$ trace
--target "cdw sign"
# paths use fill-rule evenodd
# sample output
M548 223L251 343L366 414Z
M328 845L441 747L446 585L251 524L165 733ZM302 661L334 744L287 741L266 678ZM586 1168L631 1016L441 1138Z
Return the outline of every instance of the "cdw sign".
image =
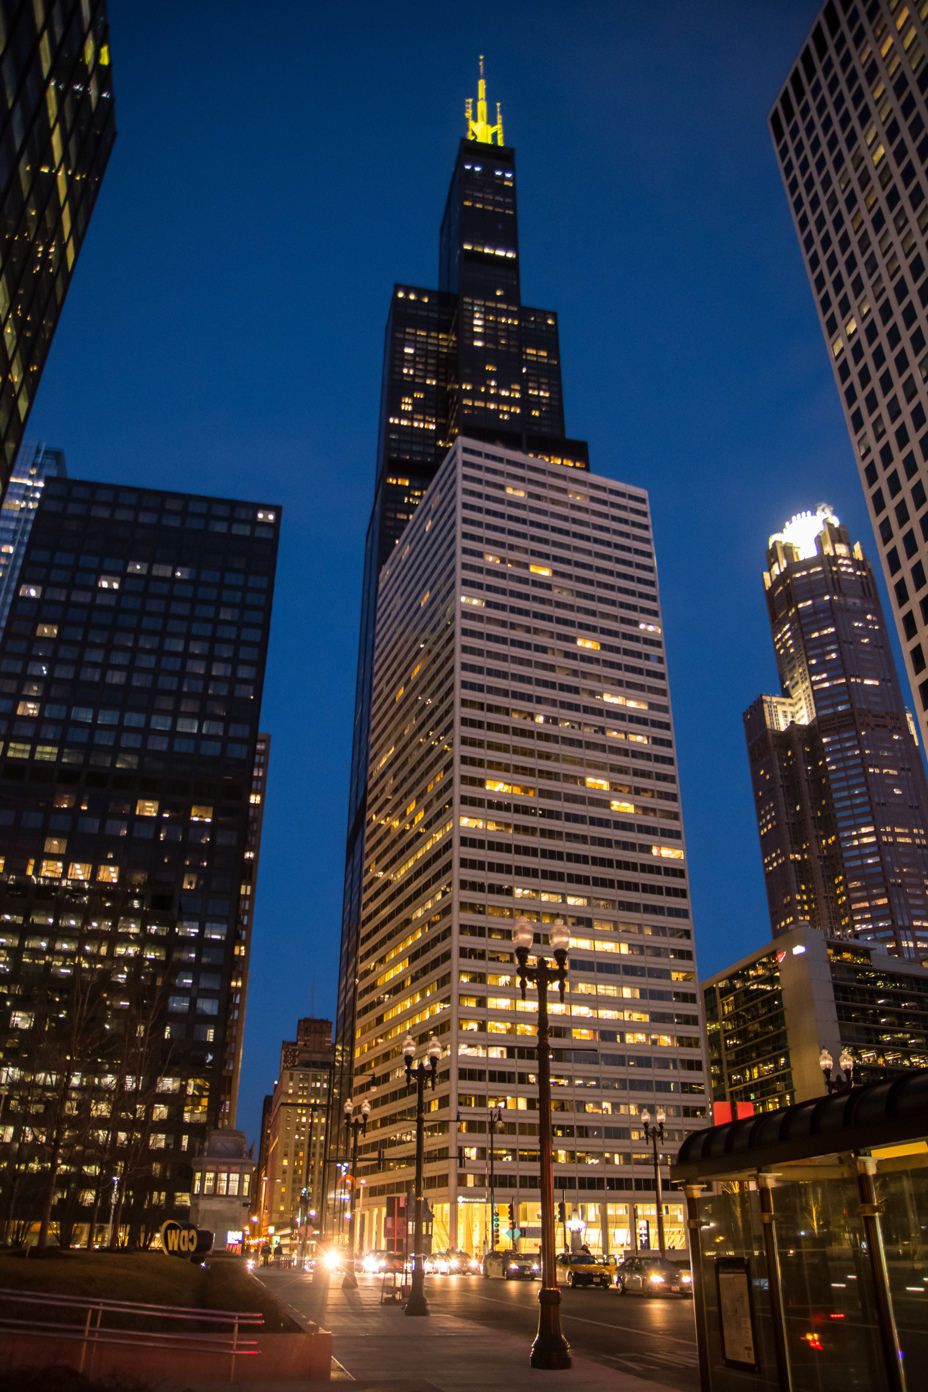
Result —
M211 1232L199 1230L192 1224L168 1220L162 1225L161 1234L163 1250L168 1254L188 1260L197 1255L203 1255L211 1249L213 1236Z

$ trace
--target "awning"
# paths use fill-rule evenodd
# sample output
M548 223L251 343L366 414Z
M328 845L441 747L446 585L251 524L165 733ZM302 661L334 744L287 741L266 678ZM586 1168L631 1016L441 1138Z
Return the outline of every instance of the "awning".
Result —
M897 1073L889 1080L861 1085L846 1093L829 1096L694 1132L685 1140L670 1171L672 1180L683 1182L719 1179L736 1174L833 1154L865 1151L871 1148L928 1137L928 1068Z

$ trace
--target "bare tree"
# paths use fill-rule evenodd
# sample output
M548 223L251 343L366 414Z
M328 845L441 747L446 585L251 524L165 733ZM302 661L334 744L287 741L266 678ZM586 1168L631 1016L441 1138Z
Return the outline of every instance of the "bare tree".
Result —
M87 969L78 958L68 984L53 994L46 989L37 997L33 1026L23 1061L28 1077L34 1085L28 1121L32 1144L44 1170L37 1247L46 1248L60 1170L81 1142L81 1123L86 1120L86 1109L79 1106L79 1089L86 1069L97 1067L107 1039L107 974Z

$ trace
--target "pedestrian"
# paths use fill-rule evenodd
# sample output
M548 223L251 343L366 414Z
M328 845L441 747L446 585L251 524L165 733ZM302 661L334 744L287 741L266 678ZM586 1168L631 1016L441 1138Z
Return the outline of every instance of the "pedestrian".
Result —
M266 1268L269 1264L269 1260L272 1250L270 1245L266 1240L260 1250L262 1261L262 1266Z
M280 1260L282 1256L282 1246L279 1240L275 1243L274 1252L274 1257L276 1261Z

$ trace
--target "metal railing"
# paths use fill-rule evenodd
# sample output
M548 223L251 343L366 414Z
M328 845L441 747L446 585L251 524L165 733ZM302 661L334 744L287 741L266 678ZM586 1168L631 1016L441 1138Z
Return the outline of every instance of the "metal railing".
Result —
M235 1359L241 1356L254 1356L260 1352L255 1338L241 1338L240 1330L264 1325L264 1316L257 1312L218 1311L7 1289L0 1289L0 1299L32 1305L42 1305L65 1311L78 1310L87 1311L82 1325L0 1316L0 1334L39 1334L80 1341L82 1346L78 1371L83 1373L89 1348L91 1367L96 1346L128 1344L138 1347L211 1353L230 1356L230 1382L234 1379ZM107 1329L102 1327L103 1314L132 1315L141 1318L173 1320L231 1326L231 1334L198 1332L186 1334L179 1330L162 1333L150 1330Z

